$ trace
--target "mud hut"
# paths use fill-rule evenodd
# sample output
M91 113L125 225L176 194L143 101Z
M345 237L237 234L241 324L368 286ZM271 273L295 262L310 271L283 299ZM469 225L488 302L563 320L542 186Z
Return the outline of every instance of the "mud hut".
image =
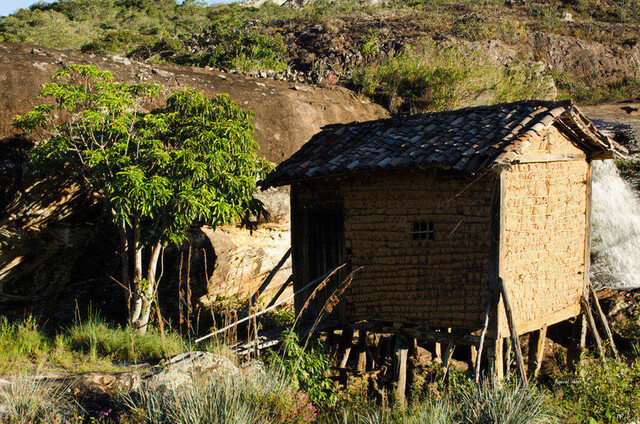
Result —
M347 272L358 269L334 317L343 327L402 332L415 338L445 343L450 351L456 345L479 346L483 342L491 364L498 370L504 338L540 331L548 326L579 315L589 276L589 241L591 161L612 158L616 151L625 150L599 131L571 102L524 101L325 127L291 157L280 164L264 182L263 187L291 185L293 272L296 291L344 261L349 268L312 299L310 310L316 314ZM315 287L310 287L295 299L299 311Z

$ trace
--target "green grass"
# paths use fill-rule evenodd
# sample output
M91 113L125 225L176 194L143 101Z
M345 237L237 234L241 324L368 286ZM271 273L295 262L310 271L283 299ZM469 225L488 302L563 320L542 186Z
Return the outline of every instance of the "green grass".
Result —
M111 371L115 369L113 364L120 362L157 362L166 357L172 356L187 350L187 344L177 334L168 332L163 339L157 330L152 328L143 336L131 331L127 328L106 323L93 314L86 320L59 331L48 331L38 326L35 320L31 317L19 322L10 322L4 317L0 317L0 374L17 374L35 371L42 364L49 370L60 370L68 372L101 371Z

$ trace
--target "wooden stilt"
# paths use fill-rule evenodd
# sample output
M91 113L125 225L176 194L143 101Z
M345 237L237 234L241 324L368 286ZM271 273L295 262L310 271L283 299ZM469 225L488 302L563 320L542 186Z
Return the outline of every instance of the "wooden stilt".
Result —
M583 315L576 316L576 318L571 328L570 340L567 353L567 364L570 371L576 371L579 363L584 343L582 336L583 332L586 336L586 329L585 320Z
M470 356L469 369L473 369L475 370L476 363L478 359L478 350L474 345L470 346Z
M406 395L407 369L408 347L407 340L401 336L397 336L396 339L394 349L394 378L397 384L396 387L396 400L402 404L406 403Z
M479 383L480 374L481 366L481 361L483 354L483 350L486 336L488 328L491 310L491 306L493 302L493 290L490 290L488 299L487 304L485 310L485 314L479 342L476 354L476 360L474 365L475 367L474 372L475 382Z
M455 344L451 341L450 341L447 346L444 353L443 357L442 368L442 374L440 380L443 381L446 379L451 358L455 349Z
M596 342L597 349L601 358L602 362L606 364L606 359L601 339L594 321L589 304L585 297L581 297L581 303L583 312L587 320L587 323L593 335Z
M491 348L487 349L487 360L491 377L495 381L500 381L504 378L503 355L503 344L504 340L502 337L498 337L494 342Z
M438 342L435 343L434 355L434 359L438 362L442 363L442 344Z
M502 278L498 278L498 283L505 308L506 315L515 354L517 367L522 381L525 386L528 383L525 369L524 362L518 335L513 315L513 311L510 303L508 294L505 288Z
M543 326L540 330L537 330L530 333L529 338L528 367L529 376L533 379L536 379L540 370L544 353L546 335L547 331L547 326Z
M504 374L507 378L510 374L511 368L512 359L511 361L512 355L512 343L510 338L505 338L504 343L503 349L504 353L503 358Z
M604 328L612 351L616 359L619 359L619 355L616 347L614 341L612 332L605 314L604 314L593 286L589 280L589 287L592 300L593 298L593 303L596 307L597 312L603 328Z
M363 330L359 330L358 335L358 346L357 344L358 355L357 372L362 373L366 372L367 354L367 348L366 343L367 333Z
M347 365L351 350L352 346L353 330L344 330L342 337L341 346L339 350L344 352L341 359L339 363L339 368L345 368Z

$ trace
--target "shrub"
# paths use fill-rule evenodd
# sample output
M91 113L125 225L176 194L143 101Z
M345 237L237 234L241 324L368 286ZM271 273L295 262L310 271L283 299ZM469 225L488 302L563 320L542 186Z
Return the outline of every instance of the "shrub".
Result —
M300 389L307 393L313 403L322 407L335 407L339 399L337 392L328 376L329 362L328 349L318 340L306 348L300 345L298 335L292 331L285 336L281 354L271 351L266 356L266 361L287 372Z
M590 422L594 420L600 423L609 423L613 424L630 422L640 420L640 357L636 359L631 365L615 360L609 361L607 366L603 365L599 359L588 358L583 369L584 377L570 376L566 379L573 383L562 387L564 398L571 413L576 415L579 422Z
M235 22L228 23L216 22L196 38L201 45L206 46L207 50L205 53L177 56L171 60L177 63L202 67L208 66L222 68L236 69L246 71L262 70L271 69L277 71L282 71L288 68L287 64L282 60L282 56L286 49L280 38L262 35L250 30L237 29Z
M433 42L420 41L416 47L407 49L394 55L388 60L371 65L355 71L349 85L356 90L382 104L394 113L403 112L418 112L451 109L462 105L485 104L529 98L552 98L554 93L552 82L541 70L519 63L506 67L492 61L481 52L452 47L445 49L438 48Z

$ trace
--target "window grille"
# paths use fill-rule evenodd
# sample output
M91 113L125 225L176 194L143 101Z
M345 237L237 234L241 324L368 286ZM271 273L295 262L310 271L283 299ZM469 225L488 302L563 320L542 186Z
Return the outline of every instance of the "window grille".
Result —
M434 226L433 222L423 221L412 222L411 231L411 237L412 241L419 241L434 240Z

